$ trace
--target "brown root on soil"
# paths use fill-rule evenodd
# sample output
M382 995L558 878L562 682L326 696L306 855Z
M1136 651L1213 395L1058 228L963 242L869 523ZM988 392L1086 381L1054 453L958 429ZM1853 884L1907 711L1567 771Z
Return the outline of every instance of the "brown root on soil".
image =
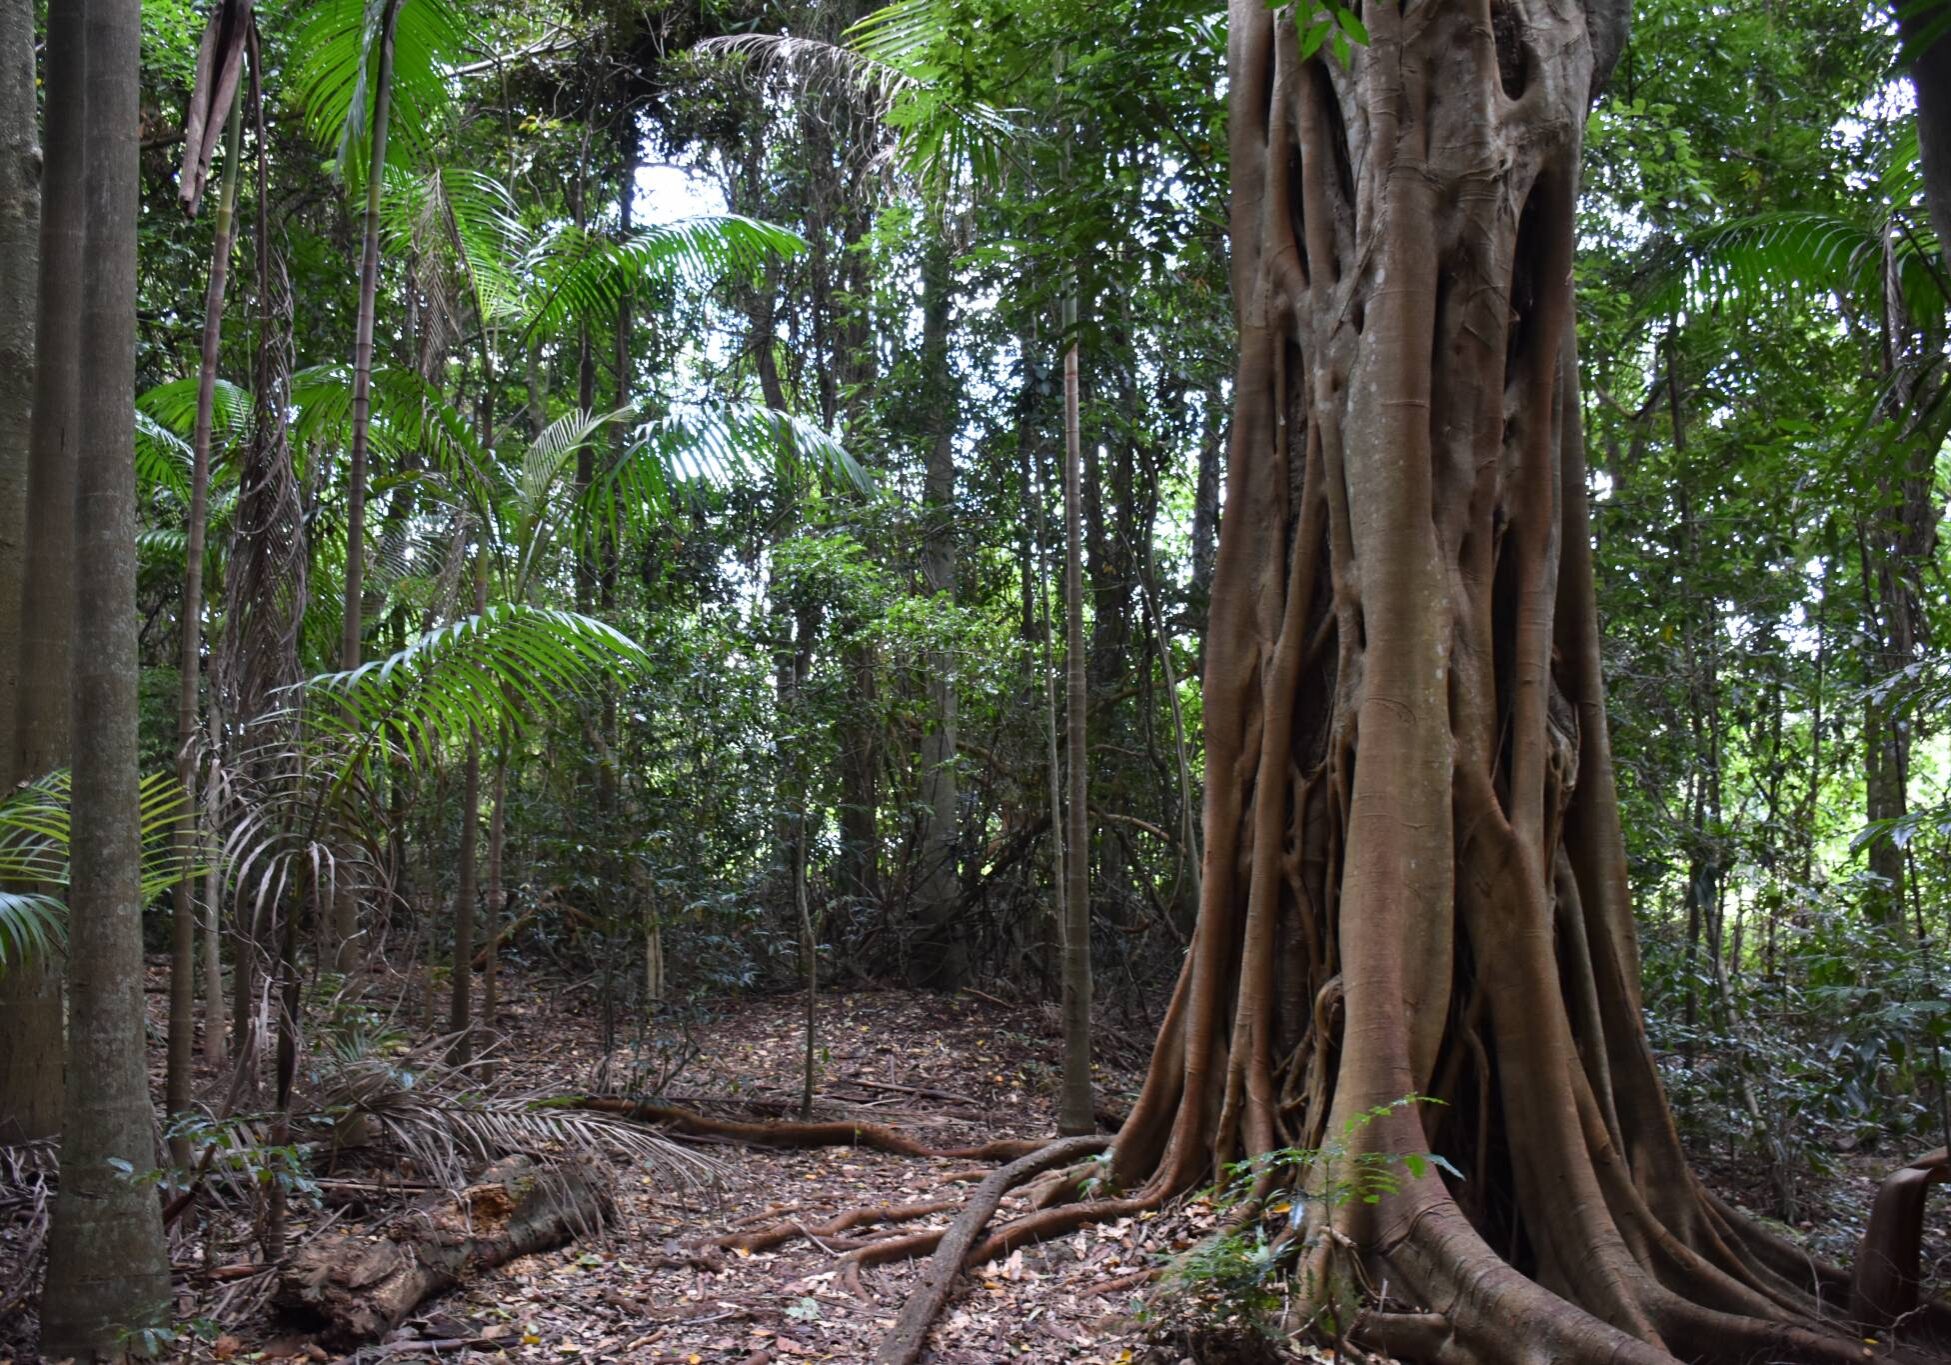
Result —
M1045 1144L1026 1140L997 1140L971 1147L933 1148L888 1125L850 1120L758 1122L717 1118L681 1108L620 1097L587 1095L574 1098L573 1107L615 1115L638 1122L657 1125L679 1135L718 1139L762 1147L799 1148L854 1146L901 1155L983 1161L1012 1160L1040 1149Z
M970 1249L1007 1192L1038 1174L1104 1148L1105 1139L1085 1136L1057 1141L1000 1168L985 1179L941 1236L932 1257L876 1355L877 1365L914 1365L921 1354L930 1327L948 1298L953 1282L970 1259Z
M377 1240L341 1234L321 1239L300 1251L282 1273L276 1298L283 1309L320 1321L327 1339L344 1347L379 1338L405 1320L417 1305L482 1271L596 1230L608 1214L603 1186L576 1165L545 1170L520 1157L494 1164L456 1199L443 1194L390 1221Z

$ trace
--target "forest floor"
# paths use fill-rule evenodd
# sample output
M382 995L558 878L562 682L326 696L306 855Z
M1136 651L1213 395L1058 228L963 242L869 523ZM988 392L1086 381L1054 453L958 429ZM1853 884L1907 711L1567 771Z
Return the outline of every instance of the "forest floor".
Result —
M699 1143L722 1168L714 1186L688 1190L620 1156L612 1161L617 1215L600 1235L512 1261L429 1303L386 1339L345 1355L267 1309L270 1276L210 1279L203 1264L250 1263L252 1247L242 1220L212 1220L216 1237L178 1242L180 1315L210 1319L183 1359L390 1362L467 1359L679 1365L787 1365L794 1361L866 1362L899 1310L921 1262L864 1269L858 1298L839 1272L840 1250L822 1237L797 1237L776 1249L724 1255L718 1270L687 1263L687 1251L710 1238L791 1221L813 1227L845 1209L964 1199L984 1170L965 1160L905 1157L852 1147L782 1150ZM970 993L946 996L886 991L827 995L817 1006L818 1116L888 1123L935 1147L1051 1134L1058 1044L1050 1012ZM803 1072L803 998L745 1000L680 1032L668 1024L604 1054L596 984L507 978L495 1089L524 1095L623 1090L682 1061L664 1099L728 1117L792 1116ZM967 1277L938 1322L927 1359L938 1365L1031 1361L1178 1364L1180 1353L1155 1340L1138 1274L1195 1245L1215 1224L1211 1202L1195 1198L1138 1219L1125 1219L1018 1252ZM1807 1231L1832 1255L1856 1232L1887 1159L1863 1157L1811 1192ZM407 1201L351 1203L326 1180L324 1204L299 1203L291 1231L298 1246L329 1225L341 1231L382 1220ZM1105 1031L1099 1094L1119 1109L1135 1091L1147 1040ZM1751 1208L1762 1201L1742 1166L1709 1161L1709 1180ZM0 1364L29 1359L30 1317L0 1322ZM152 1052L161 1067L162 970L151 964ZM347 1186L369 1189L387 1175L369 1165L331 1173ZM10 1220L0 1207L0 1284L12 1283ZM1328 1358L1297 1349L1288 1359ZM942 1226L947 1214L911 1226Z

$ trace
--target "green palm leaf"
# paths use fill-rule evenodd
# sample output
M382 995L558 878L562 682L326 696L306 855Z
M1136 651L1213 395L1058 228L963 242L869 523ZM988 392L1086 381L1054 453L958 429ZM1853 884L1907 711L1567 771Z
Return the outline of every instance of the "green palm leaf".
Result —
M657 282L682 278L701 284L729 276L750 275L772 257L792 257L807 249L803 238L789 230L734 214L701 216L643 229L620 243L572 226L563 228L536 246L522 265L534 284L524 337L556 330L571 318L596 318L612 314L624 297Z
M56 893L68 885L70 866L70 777L64 769L19 787L0 801L0 885L39 889L0 891L0 972L34 954L58 946L64 933L65 906ZM176 838L180 821L189 809L188 796L172 772L154 772L141 777L138 792L142 852L140 894L145 900L209 868L210 852L198 847L185 848Z
M592 689L605 678L623 682L647 659L638 645L602 621L569 612L504 603L429 632L394 655L350 671L320 675L301 685L309 731L326 745L342 744L348 761L342 771L363 770L376 754L396 749L417 761L431 762L440 749L464 743L471 735L518 729L525 715L550 711L572 696Z
M641 427L632 447L582 495L587 524L617 527L665 519L671 514L678 490L688 484L722 486L781 478L816 477L871 497L876 488L873 478L833 435L805 419L758 404L731 403L703 413L670 415Z
M1642 307L1647 314L1671 313L1691 301L1765 308L1784 298L1837 298L1851 308L1873 311L1880 306L1883 284L1883 241L1877 232L1841 215L1818 212L1783 212L1735 220L1715 228L1682 253L1673 266L1659 274ZM1943 317L1948 300L1928 257L1935 241L1905 235L1892 245L1891 257L1906 308L1914 320L1927 324Z
M351 187L363 181L368 157L361 154L369 135L381 36L388 3L397 4L388 146L388 164L406 165L427 148L448 119L451 103L448 72L462 48L466 29L448 0L314 0L292 50L298 55L291 78L310 134L321 147L333 149L341 175Z

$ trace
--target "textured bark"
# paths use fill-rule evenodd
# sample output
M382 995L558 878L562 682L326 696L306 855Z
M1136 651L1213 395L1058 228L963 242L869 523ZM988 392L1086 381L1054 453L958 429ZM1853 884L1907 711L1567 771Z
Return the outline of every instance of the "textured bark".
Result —
M40 175L34 53L34 8L32 0L0 0L0 791L9 790L22 775L14 771L14 732L23 607L22 588L27 528L27 493L32 406Z
M1951 252L1951 32L1938 36L1935 41L1924 45L1920 40L1945 14L1944 6L1925 0L1906 0L1896 6L1900 34L1907 47L1918 48L1913 58L1911 75L1916 97L1919 149L1929 213L1942 252Z
M27 519L31 534L26 549L22 588L24 611L16 702L13 772L20 777L44 775L70 762L70 672L73 643L75 458L81 377L79 361L84 209L81 197L81 16L75 5L56 6L47 19L43 79L46 89L66 96L47 99L44 116L42 186ZM0 1139L42 1138L60 1129L63 1035L60 963L44 958L0 976Z
M37 142L33 0L0 0L0 793L28 776L16 744L23 651L23 614L29 516L40 189L40 149ZM57 1126L60 1085L60 1023L56 963L43 957L0 969L0 1144L48 1134Z
M930 651L924 660L929 716L920 747L922 798L926 821L920 845L914 911L916 935L912 950L916 984L951 990L964 984L968 971L967 948L960 929L959 802L955 762L958 726L954 657L946 651ZM924 588L932 596L955 595L957 574L954 448L956 397L949 352L953 286L947 243L937 234L924 249L922 310L923 316L922 359L929 429L923 494L921 566Z
M992 1250L1157 1201L1215 1177L1215 1166L1291 1147L1444 1155L1468 1180L1431 1169L1375 1203L1311 1201L1299 1293L1351 1322L1351 1253L1394 1300L1430 1311L1378 1319L1375 1335L1448 1360L1849 1359L1864 1347L1822 1323L1791 1253L1706 1196L1686 1166L1642 1029L1637 951L1604 710L1579 409L1571 268L1581 139L1588 103L1623 42L1625 7L1610 0L1469 0L1362 10L1372 41L1340 61L1328 47L1303 60L1291 10L1234 0L1231 42L1232 265L1241 345L1205 677L1207 847L1200 921L1141 1094L1114 1147L1112 1183L1131 1195L1027 1216L990 1239Z
M347 1347L378 1338L400 1324L420 1303L488 1269L597 1231L607 1214L600 1184L578 1167L544 1172L524 1158L514 1158L491 1167L456 1199L443 1195L392 1221L376 1241L340 1232L303 1248L280 1278L279 1301L288 1309L319 1320L329 1341Z
M50 1358L119 1359L127 1348L126 1331L165 1325L170 1281L158 1199L143 1174L155 1168L152 1113L145 1065L137 757L136 493L133 461L140 16L139 0L78 0L85 90L50 81L49 102L81 103L85 274L80 282L80 371L88 388L77 420L75 618L71 835L76 848L90 851L71 868L68 979L70 1020L58 1196L53 1209L42 1311L42 1352Z

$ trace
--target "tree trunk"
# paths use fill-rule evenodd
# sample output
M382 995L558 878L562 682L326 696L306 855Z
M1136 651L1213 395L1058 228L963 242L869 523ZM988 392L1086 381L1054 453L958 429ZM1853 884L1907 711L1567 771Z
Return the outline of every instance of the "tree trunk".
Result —
M363 662L364 541L372 377L379 264L382 196L391 108L394 37L401 0L387 0L382 15L377 68L374 81L370 155L367 177L359 295L354 347L351 445L348 476L347 542L340 667L350 671ZM333 924L338 971L351 972L360 957L357 895L352 887L335 881L332 891Z
M27 637L48 631L38 618L58 613L36 610L32 629L24 624L32 466L40 180L32 0L0 0L0 793L37 774L22 767L17 743ZM0 1144L44 1136L57 1127L60 1090L60 1027L57 965L48 954L0 968ZM67 621L50 624L65 631Z
M464 1067L472 1058L471 988L477 891L477 855L480 808L480 747L478 735L471 733L465 751L457 884L454 915L449 1032L456 1035L449 1064ZM487 549L484 536L474 559L474 609L477 615L487 610ZM482 440L491 439L491 429L484 416Z
M1916 100L1919 149L1929 215L1939 241L1941 254L1951 253L1951 32L1943 33L1927 44L1922 41L1926 33L1945 16L1945 5L1924 0L1906 0L1896 6L1900 37L1906 46L1914 49L1911 71Z
M9 791L24 775L15 771L16 702L21 648L33 386L39 215L39 159L34 48L34 6L31 0L0 0L0 791Z
M1215 382L1204 391L1204 422L1195 484L1190 571L1189 614L1200 639L1200 657L1203 661L1206 624L1210 612L1212 580L1215 564L1220 512L1219 501L1222 463L1226 439L1226 420L1219 384Z
M231 247L241 136L242 98L232 100L225 136L225 160L215 219L192 446L191 497L187 528L185 577L179 624L179 687L177 721L177 776L189 798L178 837L187 855L198 840L196 808L204 569L214 397L221 344L223 308ZM196 877L187 875L174 887L165 1112L174 1117L190 1106L194 1036ZM186 1169L191 1159L187 1137L171 1140L171 1161Z
M48 14L43 77L45 88L62 96L45 101L34 374L30 432L26 523L29 530L21 589L24 610L17 689L12 771L16 778L37 777L69 764L71 752L70 696L75 572L75 468L80 391L81 289L83 272L82 127L81 13L77 5L60 5ZM44 957L0 977L0 1140L30 1140L57 1132L61 1124L63 1031L60 963Z
M91 855L73 860L67 981L71 1016L60 1160L61 1181L52 1216L42 1313L42 1353L51 1358L121 1358L129 1330L166 1327L170 1279L158 1200L145 1175L156 1163L144 1044L137 743L136 493L133 461L140 16L139 0L81 0L82 59L63 74L85 73L85 87L50 82L49 105L81 103L85 275L80 279L80 369L90 388L77 422L75 617L72 706L77 740L72 767L72 838Z
M930 650L924 660L929 717L920 748L922 799L926 822L919 852L915 908L914 977L918 985L945 990L962 986L968 973L967 948L960 931L959 798L955 765L958 724L953 655L947 651ZM953 285L948 245L938 224L924 249L922 361L929 428L923 496L921 567L924 587L931 596L954 598L957 577L956 556L954 441L957 405L949 353Z
M1066 302L1066 330L1072 334L1064 358L1065 633L1067 798L1064 832L1061 1005L1064 1047L1058 1122L1059 1132L1072 1135L1090 1133L1096 1128L1091 1071L1091 1011L1092 1005L1090 883L1091 846L1088 814L1087 683L1083 622L1081 417L1079 407L1079 359L1076 341L1077 312L1074 297Z
M1231 40L1232 264L1241 346L1206 671L1206 866L1200 922L1140 1097L1115 1145L1111 1183L1138 1191L1105 1211L1158 1200L1216 1177L1216 1166L1293 1147L1347 1151L1314 1174L1297 1292L1389 1347L1448 1360L1848 1359L1863 1343L1827 1334L1806 1291L1785 1278L1795 1257L1710 1199L1688 1172L1642 1030L1636 943L1604 711L1579 410L1571 265L1581 138L1589 99L1624 41L1625 7L1613 1L1501 0L1362 8L1371 44L1301 57L1293 10L1233 0ZM1325 1198L1353 1161L1435 1151L1469 1178L1397 1164L1399 1183L1374 1201ZM1349 1316L1353 1254L1371 1283L1428 1313Z

